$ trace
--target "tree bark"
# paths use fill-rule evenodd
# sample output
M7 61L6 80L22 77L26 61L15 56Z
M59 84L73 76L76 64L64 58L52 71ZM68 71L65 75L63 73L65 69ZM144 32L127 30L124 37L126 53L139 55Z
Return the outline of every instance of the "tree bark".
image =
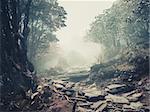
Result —
M23 99L24 97L25 99L26 96L25 92L30 89L34 90L36 86L35 80L36 78L34 71L33 65L28 61L27 56L27 48L26 44L29 31L28 25L29 17L29 9L31 0L26 1L26 5L25 3L23 7L20 2L24 2L23 1L17 0L1 0L1 78L1 83L0 81L1 89L1 101L3 105L2 106L2 111L9 111L10 109L15 110L14 108L10 107L11 100L15 100L15 99L17 95L21 95ZM21 13L21 8L24 8L22 12Z

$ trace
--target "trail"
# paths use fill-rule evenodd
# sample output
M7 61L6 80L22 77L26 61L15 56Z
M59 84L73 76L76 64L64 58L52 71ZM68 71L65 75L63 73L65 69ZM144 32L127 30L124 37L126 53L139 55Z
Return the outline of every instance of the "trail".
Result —
M89 72L87 71L83 71L85 72L80 71L82 72L70 73L65 73L61 75L54 76L50 77L55 80L58 79L64 81L75 82L73 83L78 82L84 81L88 78Z
M147 78L143 79L140 81L130 83L130 85L124 84L126 83L121 82L117 84L113 82L113 79L107 83L107 84L100 87L96 86L95 82L94 84L88 85L84 82L80 82L79 80L75 80L78 76L79 74L74 73L68 80L64 81L63 81L59 78L56 79L58 80L44 79L43 82L44 85L39 85L40 91L48 91L48 93L52 93L54 95L50 96L53 106L48 107L48 111L49 110L53 112L66 112L67 109L67 112L111 112L114 110L118 112L141 112L141 111L145 112L147 109L146 105L145 107L145 101L144 103L142 98L143 98L145 94L143 90L147 86L144 86L146 80L147 84L148 82ZM48 87L46 90L43 88ZM137 85L133 86L133 83ZM36 93L34 94L38 94L40 93ZM35 97L37 96L32 95ZM85 75L86 74L82 75L85 76Z

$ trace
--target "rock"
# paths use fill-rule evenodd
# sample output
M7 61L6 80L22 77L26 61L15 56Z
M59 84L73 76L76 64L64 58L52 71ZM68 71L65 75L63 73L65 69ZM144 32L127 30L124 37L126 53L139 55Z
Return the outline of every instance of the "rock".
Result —
M112 84L106 87L109 89L111 89L118 88L126 86L125 84Z
M106 101L108 99L110 99L113 103L124 104L129 104L129 103L128 99L122 96L118 96L109 94L108 96L105 96Z
M61 80L53 80L54 84L55 83L63 84L64 82Z
M49 87L50 86L45 86L43 89L44 92L41 96L42 99L43 97L44 102L49 102L49 100L52 95L52 93Z
M125 104L124 103L123 107L125 110L128 109L135 109L129 105Z
M64 93L68 96L72 96L74 94L72 92L68 91L67 91Z
M90 94L86 94L86 97L87 101L91 102L95 102L100 100L104 100L105 98L105 96L101 95L96 95Z
M91 96L92 94L95 95L104 95L104 92L100 90L99 90L95 87L91 88L85 89L82 91L85 93L85 97L87 95L88 97L89 93Z
M113 94L115 94L127 92L131 91L133 88L134 87L130 87L124 84L112 84L108 86L107 87L105 90L110 93Z
M124 97L127 97L137 92L138 91L134 90L133 91L122 94Z
M73 83L69 82L64 86L69 89L74 87L76 85Z
M91 105L91 108L96 109L105 102L107 101L99 101L92 104L94 105Z
M124 110L125 109L131 109L138 110L142 108L143 106L144 105L140 102L131 102L130 105L125 105L127 104L123 105Z
M60 80L54 80L53 83L55 84L59 84L64 86L69 82L67 82Z
M47 83L50 87L53 83L53 80L51 79L47 79Z
M144 83L141 81L139 81L138 84L140 86Z
M103 103L97 108L95 112L103 112L103 110L107 107L107 103L105 103L107 102Z
M78 95L83 96L86 94L82 91L78 91Z
M101 91L97 90L97 88L95 87L91 88L89 88L83 89L85 90L83 92L87 93L96 94L101 94Z
M87 88L91 89L89 88L95 88L96 86L96 84L94 83Z
M40 92L41 92L43 87L40 85L37 87L37 91Z
M60 91L64 93L65 93L65 94L70 96L74 94L75 94L76 91L73 89L68 89L64 88Z
M71 97L73 98L69 98L74 101L76 101L74 100L79 101L86 102L86 99L82 98L81 98Z
M135 93L127 97L128 100L131 101L138 101L138 100L142 95L144 93L141 92L139 93Z
M31 99L33 99L38 95L41 93L37 92L31 95Z
M75 92L74 90L68 90L64 93L68 96L73 96Z
M82 107L78 107L78 111L76 112L93 112L93 110L91 109L87 109Z
M87 99L87 101L94 102L101 100L104 100L105 94L103 94L103 92L99 90L98 91L96 87L94 87L90 89L89 88L83 91L84 92Z
M86 109L82 107L78 107L78 112L86 112Z
M56 87L58 89L64 89L65 88L62 84L55 83L53 84L55 88Z
M83 103L84 102L78 104L79 108L80 107L88 108L93 104L89 102Z
M134 97L138 98L142 96L142 92L138 93L136 93L131 96Z
M72 110L73 106L69 103L67 102L69 101L57 99L52 103L52 106L50 107L48 112L72 112Z

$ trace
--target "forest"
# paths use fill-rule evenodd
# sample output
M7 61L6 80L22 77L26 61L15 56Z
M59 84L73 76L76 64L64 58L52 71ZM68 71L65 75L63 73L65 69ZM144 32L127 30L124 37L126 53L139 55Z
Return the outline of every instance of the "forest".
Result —
M149 51L150 15L149 11L150 7L150 0L113 0L110 7L104 8L100 14L100 7L97 3L101 4L107 2L105 1L97 0L95 7L99 7L98 14L94 16L91 14L94 13L92 6L85 9L92 19L81 41L81 36L70 37L74 34L73 33L83 29L74 26L78 24L88 24L85 19L89 20L88 17L77 17L75 14L71 16L74 20L69 23L70 11L77 5L77 1L45 0L0 0L0 28L1 32L0 39L0 49L1 53L0 62L0 74L0 112L17 112L15 111L23 112L82 112L150 112L149 97L150 90L149 69ZM91 4L95 1L86 1L79 0L78 3L84 4L88 3ZM67 43L67 47L62 48L63 42ZM75 13L82 13L82 8L74 8L81 10ZM73 27L76 29L66 31L62 29L71 29ZM63 31L62 35L58 35L58 31ZM68 3L75 5L62 5ZM68 38L73 41L66 41ZM80 23L77 22L79 19Z

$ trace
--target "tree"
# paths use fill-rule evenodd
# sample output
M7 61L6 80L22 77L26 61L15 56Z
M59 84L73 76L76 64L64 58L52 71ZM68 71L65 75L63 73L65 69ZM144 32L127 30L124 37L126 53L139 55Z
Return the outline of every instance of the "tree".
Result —
M12 103L11 105L11 101L15 99L18 94L22 97L26 97L26 96L25 92L30 89L34 90L35 86L35 77L33 65L28 61L27 56L27 46L26 44L28 36L29 30L28 24L29 20L29 12L30 8L31 0L27 0L23 1L19 0L1 0L1 28L1 83L1 101L2 111L10 111L8 110L18 111Z
M117 55L121 49L128 47L138 47L142 44L138 44L148 41L149 35L149 9L149 0L122 0L124 1L119 0L115 2L111 8L104 11L103 14L98 15L95 20L91 25L91 28L88 33L87 36L89 39L95 42L103 44L105 47L107 52L106 57L109 58Z
M59 5L56 0L33 0L31 6L31 12L30 10L32 17L31 15L30 21L30 25L31 31L28 40L28 55L29 59L33 62L35 66L39 66L36 63L40 56L42 57L47 51L50 45L50 42L57 42L58 40L54 34L52 33L54 32L58 29L65 26L65 22L64 24L66 17L65 18L66 12L63 7L59 6Z

